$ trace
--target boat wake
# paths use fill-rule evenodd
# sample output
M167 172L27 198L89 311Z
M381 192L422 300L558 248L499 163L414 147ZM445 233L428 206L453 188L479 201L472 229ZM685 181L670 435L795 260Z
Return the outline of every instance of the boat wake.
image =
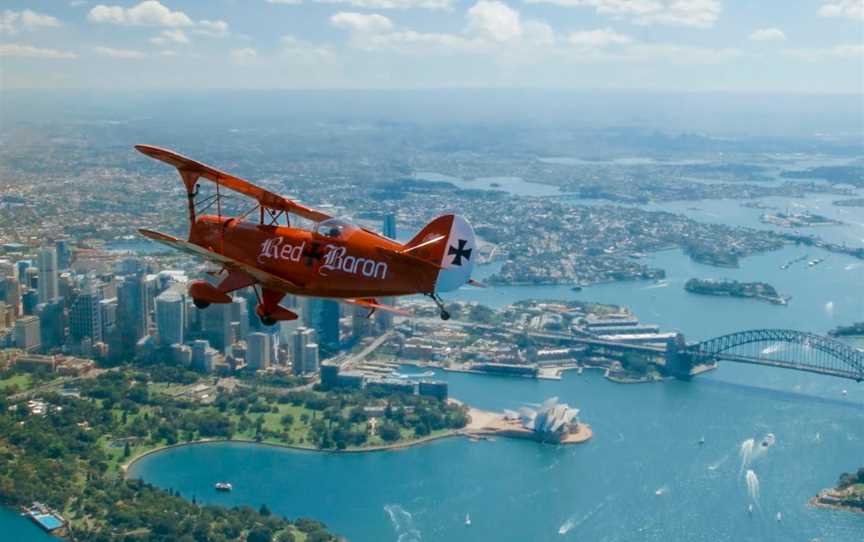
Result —
M420 531L416 527L414 523L412 514L397 504L384 505L384 510L387 514L397 537L396 542L422 542L422 537Z
M580 526L594 515L601 509L603 508L608 501L608 499L599 504L587 513L580 519L577 522L575 514L569 518L560 526L558 531L559 535L564 535L573 529Z
M710 471L715 471L727 461L729 457L729 455L728 454L723 457L717 461L713 463L708 465L707 469Z

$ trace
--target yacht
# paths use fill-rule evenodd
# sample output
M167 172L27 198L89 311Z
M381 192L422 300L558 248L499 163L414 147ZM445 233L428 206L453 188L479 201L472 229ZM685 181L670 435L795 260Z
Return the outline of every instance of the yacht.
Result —
M231 483L225 482L217 482L214 486L215 490L218 491L229 492L233 490L233 487Z

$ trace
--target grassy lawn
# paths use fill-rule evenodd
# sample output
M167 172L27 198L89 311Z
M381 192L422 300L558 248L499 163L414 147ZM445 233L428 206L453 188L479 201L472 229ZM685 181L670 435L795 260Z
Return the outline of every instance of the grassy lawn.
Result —
M24 373L19 373L5 379L0 379L0 390L3 390L16 385L19 391L25 391L31 386L32 382L31 375Z

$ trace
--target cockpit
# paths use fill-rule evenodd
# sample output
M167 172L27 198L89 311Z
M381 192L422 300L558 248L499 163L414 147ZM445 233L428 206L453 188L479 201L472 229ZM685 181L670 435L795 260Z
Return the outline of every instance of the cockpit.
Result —
M322 221L316 224L314 231L316 234L330 239L344 241L351 237L360 228L345 217L334 217Z

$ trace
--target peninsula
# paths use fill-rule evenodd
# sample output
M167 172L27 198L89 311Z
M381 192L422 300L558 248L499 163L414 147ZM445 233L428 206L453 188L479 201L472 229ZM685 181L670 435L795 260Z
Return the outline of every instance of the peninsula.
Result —
M839 326L829 331L829 335L835 337L860 337L864 336L864 322L859 322L844 326Z
M810 500L810 504L817 507L847 510L851 511L864 512L864 467L860 467L857 472L849 473L843 473L840 477L836 487L821 491Z
M685 283L684 289L689 292L702 295L725 296L756 299L766 301L771 303L785 305L789 299L780 295L772 285L762 282L742 282L724 279L704 279L692 278Z

